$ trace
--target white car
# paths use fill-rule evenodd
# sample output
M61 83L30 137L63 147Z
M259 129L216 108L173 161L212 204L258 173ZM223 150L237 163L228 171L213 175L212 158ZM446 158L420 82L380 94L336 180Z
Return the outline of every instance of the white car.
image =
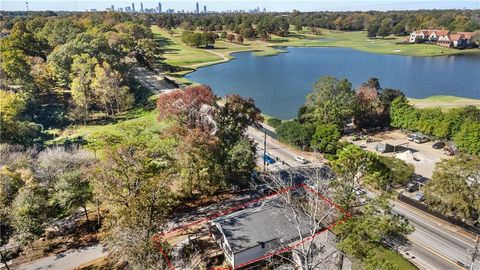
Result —
M309 163L308 160L307 160L304 158L299 156L295 156L295 160L300 163L302 164L306 164Z

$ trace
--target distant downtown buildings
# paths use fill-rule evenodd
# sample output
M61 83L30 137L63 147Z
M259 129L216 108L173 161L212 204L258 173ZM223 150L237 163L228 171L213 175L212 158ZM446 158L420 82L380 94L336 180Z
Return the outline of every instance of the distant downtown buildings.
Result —
M105 10L109 11L124 12L133 13L172 13L176 11L173 9L168 9L164 11L162 9L162 5L159 1L157 7L149 8L144 8L143 2L140 2L140 9L136 11L135 4L136 3L132 3L131 6L121 7L116 8L113 4ZM259 6L254 9L246 11L244 10L228 10L223 12L236 13L267 13L265 6L262 11ZM198 14L203 13L207 13L207 7L205 4L202 11L200 11L200 6L199 2L196 2L194 10L192 11L179 10L178 13L190 13L192 12ZM95 9L91 9L87 11L96 12L97 10Z
M144 8L143 3L144 2L140 2L140 10L137 11L135 7L135 3L132 3L131 6L121 7L115 8L115 6L113 5L109 6L111 7L106 8L106 11L129 12L134 13L138 12L141 13L163 13L162 7L162 3L158 2L158 6L154 8ZM196 13L200 13L200 6L198 2L197 1L194 11ZM173 13L176 12L172 9L168 9L167 8L166 13ZM205 4L203 7L203 13L207 13L207 7ZM94 12L98 11L95 9L91 9L88 11ZM183 9L181 12L185 12Z

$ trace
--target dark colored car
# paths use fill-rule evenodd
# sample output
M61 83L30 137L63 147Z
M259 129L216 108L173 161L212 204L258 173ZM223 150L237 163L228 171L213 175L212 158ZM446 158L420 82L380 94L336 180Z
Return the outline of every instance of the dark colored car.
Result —
M411 192L417 191L419 187L418 183L412 182L411 182L407 184L405 188L406 191Z
M443 149L445 147L445 143L443 142L437 142L433 144L432 147L434 149Z

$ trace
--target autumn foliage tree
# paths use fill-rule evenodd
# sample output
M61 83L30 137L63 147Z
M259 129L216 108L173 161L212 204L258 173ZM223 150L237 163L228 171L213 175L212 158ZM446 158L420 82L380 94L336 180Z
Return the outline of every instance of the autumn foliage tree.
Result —
M191 196L197 194L214 193L231 184L241 185L245 183L254 167L255 163L253 158L255 149L253 142L246 137L245 133L248 125L254 125L261 120L260 111L255 105L253 99L244 99L237 95L226 96L226 103L222 106L216 103L217 98L208 86L196 86L160 95L157 102L159 114L158 120L173 122L170 131L179 140L178 155L179 172L185 180L182 185L186 195Z
M209 120L208 116L213 111L213 107L215 104L216 98L209 86L201 86L189 87L184 90L176 90L172 92L160 95L157 101L157 108L159 112L158 120L173 120L190 129L208 124Z

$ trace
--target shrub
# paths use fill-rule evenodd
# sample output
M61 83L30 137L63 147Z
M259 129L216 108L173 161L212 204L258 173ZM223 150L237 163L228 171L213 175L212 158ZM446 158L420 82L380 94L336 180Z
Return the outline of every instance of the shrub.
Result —
M275 118L271 118L267 120L268 125L273 126L271 127L276 128L282 124L282 120Z

